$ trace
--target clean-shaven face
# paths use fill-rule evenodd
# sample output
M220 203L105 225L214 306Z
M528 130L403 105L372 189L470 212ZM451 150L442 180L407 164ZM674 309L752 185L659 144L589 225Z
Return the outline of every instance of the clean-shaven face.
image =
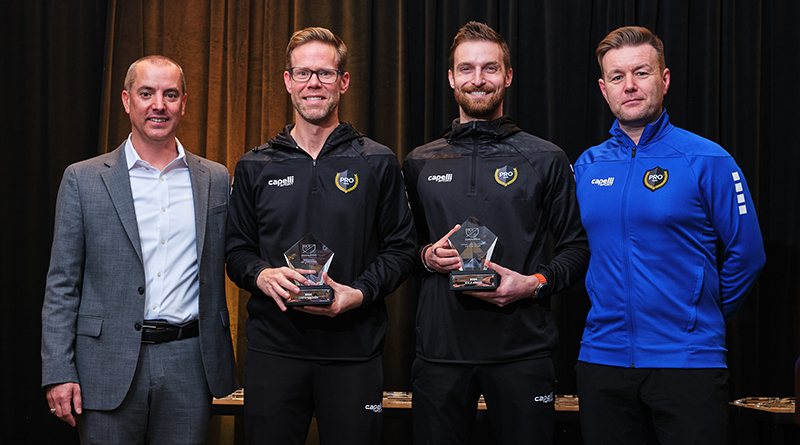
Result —
M181 88L180 71L175 65L169 63L161 65L157 65L145 60L136 65L136 78L129 91L122 91L123 105L131 120L134 141L141 141L145 143L158 143L175 138L179 122L185 111L186 97Z
M598 81L602 92L612 112L619 121L621 128L627 132L643 129L646 125L657 120L662 111L662 104L670 83L669 69L661 68L655 48L648 44L634 46L626 46L608 51L602 59L603 77Z

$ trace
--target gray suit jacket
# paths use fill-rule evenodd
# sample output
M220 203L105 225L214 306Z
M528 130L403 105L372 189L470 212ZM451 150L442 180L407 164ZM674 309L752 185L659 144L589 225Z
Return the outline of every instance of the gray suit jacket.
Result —
M129 389L139 357L144 308L145 278L140 239L123 144L112 152L69 166L64 173L57 199L54 235L42 314L42 385L72 382L80 383L84 409L111 410L120 405ZM190 172L195 212L199 277L199 321L201 352L209 389L214 396L222 397L238 389L225 293L225 237L230 178L224 166L191 154L187 150L186 157Z

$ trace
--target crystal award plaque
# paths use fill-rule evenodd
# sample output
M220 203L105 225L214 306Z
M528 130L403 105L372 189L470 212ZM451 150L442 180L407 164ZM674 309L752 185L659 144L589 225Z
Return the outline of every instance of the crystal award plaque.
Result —
M304 277L315 284L311 285L298 285L300 291L296 294L290 292L290 297L285 301L285 305L330 305L333 301L333 291L331 287L323 284L322 276L323 272L327 272L334 256L334 252L327 247L311 234L307 234L283 254L289 267L300 272Z
M450 273L450 290L495 290L499 283L499 275L493 270L487 269L486 262L490 260L498 237L492 233L487 227L482 224L474 217L469 217L448 239L451 245L459 253L460 269Z

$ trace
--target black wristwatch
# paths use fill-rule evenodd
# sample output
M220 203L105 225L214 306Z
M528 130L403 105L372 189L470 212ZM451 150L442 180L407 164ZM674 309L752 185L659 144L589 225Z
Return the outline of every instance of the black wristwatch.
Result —
M547 293L549 285L545 277L541 274L533 274L539 280L539 284L535 290L532 298L543 298Z

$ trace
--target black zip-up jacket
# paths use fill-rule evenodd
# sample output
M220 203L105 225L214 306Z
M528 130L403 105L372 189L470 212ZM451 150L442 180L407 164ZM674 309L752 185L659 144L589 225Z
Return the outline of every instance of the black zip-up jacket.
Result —
M384 297L397 288L412 269L416 242L411 213L407 201L399 163L392 150L361 135L349 123L342 123L331 133L316 160L298 146L289 134L292 124L267 143L243 155L236 166L230 202L227 237L227 273L236 284L252 293L248 306L247 340L248 348L256 351L304 359L361 361L372 358L383 350L387 317ZM287 266L283 253L309 232L334 251L333 262L328 272L332 279L362 291L365 298L362 306L332 318L307 314L290 308L285 312L256 287L256 278L263 269Z
M506 116L492 121L476 121L460 124L455 120L442 138L413 150L404 161L403 170L421 246L438 240L454 227L473 215L499 238L491 261L525 275L541 273L549 283L548 295L563 289L581 278L588 266L589 254L587 239L580 220L574 177L566 154L556 145L522 131ZM524 299L502 308L471 296L449 290L449 275L436 273L428 275L421 286L417 314L417 356L428 361L470 364L498 363L550 356L558 341L557 327L549 309L549 297ZM555 256L547 263L544 257L548 230L554 238Z

